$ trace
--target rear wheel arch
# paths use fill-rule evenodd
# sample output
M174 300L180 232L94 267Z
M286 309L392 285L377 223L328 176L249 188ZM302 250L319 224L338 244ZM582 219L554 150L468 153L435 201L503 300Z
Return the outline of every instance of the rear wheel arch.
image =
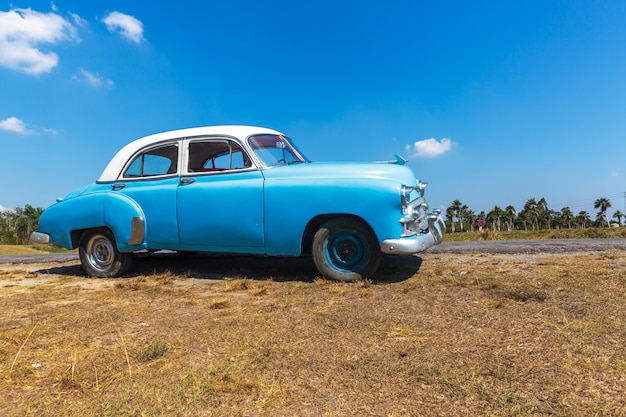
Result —
M93 227L89 228L72 230L70 233L72 248L73 249L79 248L80 240L84 234L93 231L99 231L108 232L115 235L109 227L105 226L98 227Z

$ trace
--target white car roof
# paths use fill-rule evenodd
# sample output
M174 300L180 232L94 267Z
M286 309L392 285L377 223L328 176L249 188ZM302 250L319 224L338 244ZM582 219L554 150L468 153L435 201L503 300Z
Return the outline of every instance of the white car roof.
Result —
M176 130L159 133L147 136L136 140L128 144L118 151L116 155L110 161L98 180L98 182L109 182L117 180L122 170L129 159L138 151L153 144L173 139L207 136L213 136L217 135L234 137L239 139L243 142L247 137L257 134L272 134L281 135L283 134L275 130L262 127L238 125L223 125L221 126L208 126Z

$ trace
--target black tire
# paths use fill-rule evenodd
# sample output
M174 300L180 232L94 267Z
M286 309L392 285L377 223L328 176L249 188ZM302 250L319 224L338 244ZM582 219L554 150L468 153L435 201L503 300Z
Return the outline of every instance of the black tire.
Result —
M324 277L339 281L354 281L372 277L381 264L382 254L376 237L369 227L359 220L350 218L337 218L325 222L315 234L312 245L312 254L313 260L318 270Z
M131 253L119 253L113 234L108 230L101 229L85 232L79 241L79 254L81 262L83 268L90 276L103 278L108 277L117 277L123 274L130 268L133 258Z

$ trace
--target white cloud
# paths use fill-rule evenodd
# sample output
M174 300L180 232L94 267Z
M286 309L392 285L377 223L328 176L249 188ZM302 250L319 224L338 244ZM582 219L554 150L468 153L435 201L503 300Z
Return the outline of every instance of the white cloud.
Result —
M613 177L620 177L621 175L622 174L618 171L616 170L612 170L614 171L611 171L610 176Z
M0 212L13 212L13 209L4 207L5 206L0 205Z
M7 12L0 12L0 65L25 73L35 75L51 71L58 63L58 55L53 52L43 52L40 48L40 44L53 44L66 40L78 40L75 27L69 22L59 15L54 13L41 13L28 9L14 9Z
M34 128L20 119L16 117L12 116L0 121L0 129L5 131L22 135L58 135L59 133L56 129L44 127L36 127Z
M89 23L84 19L79 16L79 15L70 12L69 14L73 21L76 26L83 27L87 25Z
M84 82L94 87L101 87L105 86L110 88L114 84L112 80L103 78L99 73L93 73L81 68L79 73L75 74L72 78L79 81Z
M414 142L413 145L406 145L406 150L410 158L411 157L433 158L444 154L451 150L455 143L450 138L442 138L440 142L433 138L423 140Z
M135 43L139 43L144 39L143 34L143 23L134 17L120 12L115 11L108 14L103 20L110 32L119 32L124 37Z
M29 135L37 133L31 130L30 130L24 122L16 117L9 117L1 121L0 122L0 130L4 130L6 131L23 135Z

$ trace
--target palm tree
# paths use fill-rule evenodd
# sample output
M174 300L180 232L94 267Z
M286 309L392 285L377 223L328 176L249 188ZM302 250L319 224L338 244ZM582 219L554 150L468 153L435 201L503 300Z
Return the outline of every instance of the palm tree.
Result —
M549 209L547 202L545 198L541 198L537 203L539 211L539 217L542 225L546 225L548 229L551 229L551 223L554 217L554 211Z
M595 227L599 228L604 227L605 221L605 215L604 217L601 211L598 211L596 214L596 218L594 222L594 227Z
M605 198L598 198L594 203L594 209L598 209L600 210L599 215L600 216L605 218L608 228L610 226L609 223L608 218L606 214L606 210L611 207L611 204L609 200Z
M462 222L463 220L467 220L469 218L469 214L470 210L468 206L464 204L461 208L459 213L461 224L461 231L463 231L463 227Z
M454 200L451 205L450 208L452 209L456 216L459 221L460 227L460 231L463 231L462 214L461 212L462 204L459 200Z
M500 231L501 219L502 216L504 212L496 205L487 215L487 219L491 221L492 223L492 230L496 231L496 226L498 231Z
M475 212L471 210L466 206L464 206L465 208L464 213L464 217L468 222L470 226L471 232L474 232L474 225L476 220L476 216Z
M584 211L580 211L576 217L576 220L579 224L582 229L585 229L587 225L591 220L589 213L583 210Z
M454 233L455 231L454 212L454 210L452 206L448 206L446 210L446 219L450 222L451 226L451 233Z
M508 231L511 233L515 218L517 214L514 206L510 205L505 208L504 212L504 216L507 224Z
M539 231L539 218L542 213L541 208L536 201L535 198L531 198L526 202L522 211L525 217L529 217L534 218L535 221L533 225L533 231L535 228Z
M624 215L621 211L617 210L613 215L613 218L616 218L618 221L619 226L621 227L621 218L625 216Z
M567 224L569 229L571 229L571 222L574 218L574 216L570 208L569 207L565 207L561 209L561 217L563 221Z

